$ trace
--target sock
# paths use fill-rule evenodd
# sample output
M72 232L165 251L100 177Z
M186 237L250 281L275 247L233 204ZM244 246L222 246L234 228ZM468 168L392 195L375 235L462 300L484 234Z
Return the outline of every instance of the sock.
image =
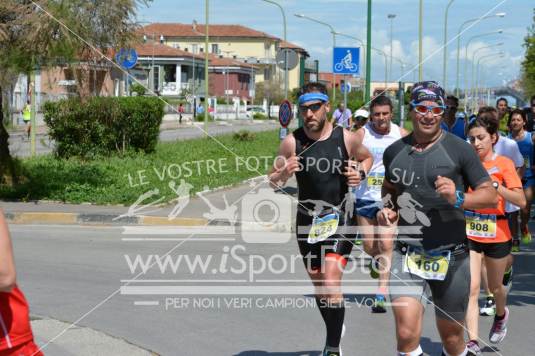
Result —
M326 346L325 349L325 351L330 352L340 352L340 348L338 347L334 347Z
M478 340L470 340L468 341L476 344L479 346L479 344Z
M326 324L326 319L325 312L326 306L325 304L327 303L322 302L318 296L315 297L316 302L316 306L317 305L322 317L322 318Z
M502 316L498 316L496 313L495 318L495 320L500 321L504 319L505 317L505 312Z
M488 293L487 296L487 298L494 298L494 297L493 293Z
M410 352L407 353L398 351L397 354L399 356L418 356L423 355L423 353L422 349L420 345L418 345L418 347L414 350Z
M340 343L341 335L345 313L345 308L343 302L339 304L330 303L332 304L327 307L324 307L325 311L325 318L324 318L327 330L327 347L338 348Z
M468 354L468 349L469 348L465 347L464 351L457 356L467 356ZM448 356L455 356L453 355L448 354L444 348L443 349L443 355Z

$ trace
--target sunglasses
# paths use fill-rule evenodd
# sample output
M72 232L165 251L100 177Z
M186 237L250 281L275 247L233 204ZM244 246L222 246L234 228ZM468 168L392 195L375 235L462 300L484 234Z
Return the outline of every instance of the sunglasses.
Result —
M446 108L446 106L428 106L420 104L412 104L413 107L416 112L422 115L426 115L430 111L434 116L438 116L443 114Z
M314 103L316 104L304 105L300 105L299 108L299 112L303 114L305 114L309 109L314 113L318 111L323 105L325 103Z

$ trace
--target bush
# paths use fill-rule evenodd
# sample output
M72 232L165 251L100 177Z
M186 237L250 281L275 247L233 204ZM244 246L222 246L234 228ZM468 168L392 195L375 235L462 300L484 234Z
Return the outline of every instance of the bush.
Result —
M233 134L233 136L234 140L243 141L253 141L256 137L257 136L253 133L249 131L245 130L241 130Z
M137 96L141 96L145 95L146 91L146 88L142 85L138 83L133 83L130 87L130 91L137 94Z
M92 158L102 155L108 155L115 152L124 153L129 150L149 152L154 151L159 135L159 128L164 114L163 109L164 104L157 97L95 97L83 102L78 97L54 102L47 102L44 106L44 119L49 128L49 135L56 142L55 153L58 157L66 158L76 156L84 158Z
M257 112L253 114L253 119L258 120L267 120L268 118L265 114L258 112Z

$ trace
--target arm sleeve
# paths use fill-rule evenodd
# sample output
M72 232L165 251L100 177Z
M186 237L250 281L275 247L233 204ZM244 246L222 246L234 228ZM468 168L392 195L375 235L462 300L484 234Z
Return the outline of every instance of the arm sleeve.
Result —
M490 180L489 175L483 166L477 154L473 148L467 143L459 146L459 151L460 157L462 161L461 168L462 173L466 180L466 184L472 189L476 189L476 187L485 182Z
M508 189L522 188L522 183L516 172L513 161L506 157L502 157L502 161L501 165L502 165L503 174L505 185Z

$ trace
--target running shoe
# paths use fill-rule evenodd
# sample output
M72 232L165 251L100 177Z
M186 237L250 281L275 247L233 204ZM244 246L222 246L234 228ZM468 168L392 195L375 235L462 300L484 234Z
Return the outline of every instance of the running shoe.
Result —
M521 238L522 244L529 244L531 242L532 238L531 233L526 229L527 230L523 230L521 236L522 234Z
M485 316L494 316L495 314L495 301L493 296L491 294L489 297L488 295L484 306L480 308L480 315Z
M379 277L379 266L377 260L376 261L373 257L369 265L370 273L370 277L374 279L378 279Z
M467 344L468 353L471 355L477 356L482 355L482 352L479 345L477 341L473 340L470 340Z
M503 277L502 284L504 285L507 292L508 294L512 286L513 278L513 267L511 266L508 271L505 272Z
M513 239L512 248L511 252L520 252L520 240L518 239Z
M385 302L386 304L385 296L380 294L377 294L374 300L374 304L372 307L372 313L386 313Z
M507 307L505 307L505 314L503 319L501 320L497 320L495 316L495 318L489 334L489 339L491 343L496 344L500 343L506 337L507 331L507 324L509 316L509 311Z

